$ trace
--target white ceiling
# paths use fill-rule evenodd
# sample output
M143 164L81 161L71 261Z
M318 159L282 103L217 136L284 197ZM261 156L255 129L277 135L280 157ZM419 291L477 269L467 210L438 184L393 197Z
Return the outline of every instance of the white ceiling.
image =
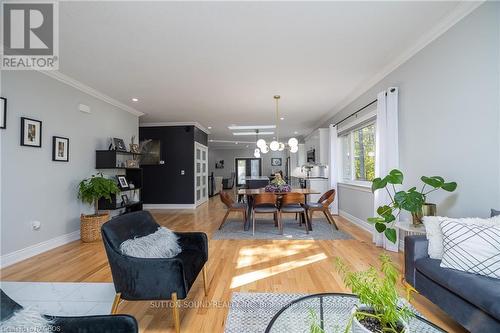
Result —
M65 74L107 95L144 113L140 122L185 122L196 121L207 127L212 126L210 139L247 140L242 138L235 139L226 126L232 125L274 124L274 94L281 94L280 110L285 120L279 122L284 136L308 134L322 119L338 110L339 103L409 49L458 7L456 2L193 2L60 2L60 71ZM140 99L137 103L131 101L132 96Z

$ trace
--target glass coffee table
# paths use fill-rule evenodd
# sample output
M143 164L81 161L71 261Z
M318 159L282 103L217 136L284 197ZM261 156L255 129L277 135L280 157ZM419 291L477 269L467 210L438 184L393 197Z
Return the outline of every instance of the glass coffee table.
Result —
M293 301L284 307L276 314L268 325L265 331L267 333L309 333L313 317L317 318L313 322L317 322L326 333L343 333L350 317L351 311L354 305L359 304L359 300L357 296L349 294L337 293L326 293L306 296ZM447 333L437 326L417 314L409 322L410 333Z

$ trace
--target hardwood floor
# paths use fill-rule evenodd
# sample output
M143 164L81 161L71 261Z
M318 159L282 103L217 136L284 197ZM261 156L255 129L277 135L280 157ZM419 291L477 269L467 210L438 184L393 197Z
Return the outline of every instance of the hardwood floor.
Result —
M195 304L204 302L204 306L181 309L181 331L201 333L208 332L223 332L225 321L232 292L272 292L295 293L347 292L339 275L334 272L333 259L337 256L341 257L355 269L364 269L379 262L377 257L383 251L371 244L371 235L340 217L335 216L339 228L353 235L354 240L296 240L292 241L254 240L211 240L209 246L208 278L209 282L209 297L204 296L202 276L200 275L186 300ZM0 275L2 280L15 281L94 282L111 282L112 280L104 249L101 243L83 243L76 241L1 270ZM152 211L159 223L176 231L202 231L211 236L218 227L226 211L217 196L194 211ZM125 301L119 307L118 312L130 314L136 317L139 323L141 332L174 332L171 312L166 303L132 302ZM418 294L413 302L416 308L432 321L449 332L466 332L437 307ZM389 253L400 269L403 261L401 254ZM227 223L241 223L241 214L231 215Z

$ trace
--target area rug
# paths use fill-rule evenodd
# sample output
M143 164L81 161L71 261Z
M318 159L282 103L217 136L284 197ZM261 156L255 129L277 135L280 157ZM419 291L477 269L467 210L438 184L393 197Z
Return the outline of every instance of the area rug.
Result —
M112 283L75 283L53 282L16 282L0 281L0 288L12 299L24 307L29 307L42 313L50 315L61 316L107 315L110 314L113 300L115 295L115 290Z
M305 296L308 294L259 293L245 293L235 292L232 296L229 312L225 324L225 333L264 333L268 325L276 314L284 307L294 300ZM271 332L295 333L296 332L310 332L310 326L314 316L319 315L319 298L314 298L290 307L287 311L291 311L285 320L276 321L276 325ZM340 297L333 299L323 299L325 333L331 333L344 332L349 316L351 310L354 304L358 304L358 299L351 297ZM411 319L409 325L411 333L436 333L438 331L426 323L416 319ZM420 314L410 305L410 307L418 316ZM335 315L329 314L329 311L337 313Z
M274 226L274 221L270 219L257 219L255 235L252 234L252 225L248 231L243 231L243 222L240 220L228 220L224 225L222 229L215 232L212 239L217 240L229 240L255 239L278 240L342 240L353 239L350 235L342 231L337 230L324 219L319 219L315 218L312 224L313 230L307 234L304 225L300 226L297 220L293 219L284 219L284 232L282 236L277 227Z

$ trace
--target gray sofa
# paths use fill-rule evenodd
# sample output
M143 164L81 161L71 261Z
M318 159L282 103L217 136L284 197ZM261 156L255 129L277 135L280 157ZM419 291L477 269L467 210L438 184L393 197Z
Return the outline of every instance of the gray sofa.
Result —
M421 294L437 305L449 315L468 330L472 332L490 333L500 332L500 280L440 267L440 260L432 259L428 256L428 242L425 236L407 236L405 240L405 279L410 284Z

